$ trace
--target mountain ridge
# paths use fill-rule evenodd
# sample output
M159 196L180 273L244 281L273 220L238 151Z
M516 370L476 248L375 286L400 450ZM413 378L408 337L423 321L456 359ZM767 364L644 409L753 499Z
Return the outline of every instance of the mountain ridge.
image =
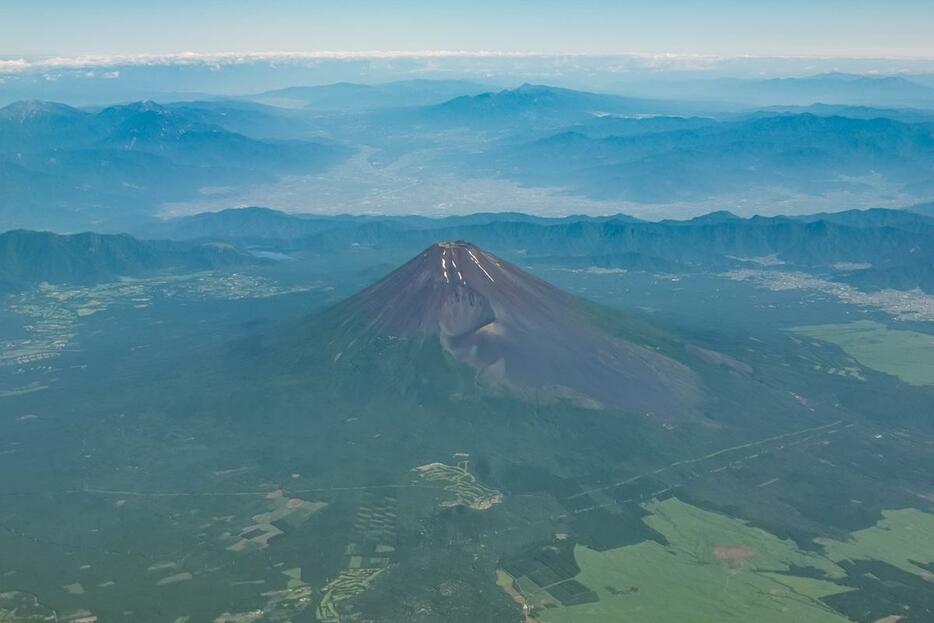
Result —
M260 263L262 261L230 245L219 243L192 243L169 241L141 241L125 234L110 235L89 232L65 235L23 230L14 230L0 234L0 291L21 289L43 282L80 284L84 285L114 280L121 277L139 277L157 272L183 269L192 271Z
M84 229L105 221L113 229L138 218L161 205L195 195L205 188L234 189L257 183L273 182L283 175L319 172L343 160L353 150L327 141L258 139L233 131L211 122L217 119L192 109L170 108L148 100L89 112L59 105L12 104L0 110L0 198L0 221L21 227Z

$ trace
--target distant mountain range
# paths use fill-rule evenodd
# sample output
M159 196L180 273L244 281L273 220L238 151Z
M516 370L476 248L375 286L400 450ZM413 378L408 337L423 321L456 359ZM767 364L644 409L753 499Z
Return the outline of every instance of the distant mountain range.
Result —
M934 109L926 110L918 108L887 108L853 105L836 105L819 103L805 106L769 106L762 109L761 114L765 115L784 114L810 114L818 116L829 116L846 117L856 119L875 119L884 118L909 123L934 123Z
M461 133L446 142L446 149L425 152L425 160L433 166L473 180L497 178L603 201L666 205L706 202L754 203L756 208L765 210L768 202L820 200L824 206L844 205L846 196L862 207L892 196L925 198L934 193L930 172L934 159L934 112L837 105L785 106L750 112L730 105L644 98L578 91L528 83L518 88L462 96L431 106L378 112L365 120L371 125L370 136L392 135L392 143L386 150L397 159L401 144L413 149L412 137L428 137L446 132L469 130L471 140L458 150Z
M0 111L0 222L60 229L72 223L82 227L91 222L129 222L165 202L188 198L206 187L222 190L276 179L279 175L317 172L341 160L348 149L318 142L257 140L208 122L184 108L171 109L149 101L106 108L93 114L58 104L31 101L11 104Z
M684 221L647 222L623 215L596 218L583 216L550 219L512 213L460 216L438 219L419 217L294 216L260 207L203 214L158 224L140 230L141 235L190 240L222 240L299 253L339 253L368 248L387 254L411 254L438 240L467 240L489 248L510 259L529 264L615 268L668 272L698 272L742 267L802 270L833 278L845 279L866 288L889 287L908 289L919 287L934 293L934 283L926 266L934 265L934 219L909 211L875 209L794 217L763 217L741 218L727 212L714 213Z
M533 128L538 130L580 122L597 116L612 115L686 115L712 111L730 110L710 103L701 105L685 102L683 97L674 101L629 97L612 94L587 92L544 85L524 84L516 88L485 92L475 95L464 95L419 111L418 121L437 125L516 132Z
M760 110L710 101L671 100L590 92L532 84L497 91L475 82L418 80L374 85L340 84L289 89L272 94L296 98L288 109L239 98L157 104L147 101L87 111L49 102L21 101L0 109L0 229L20 227L64 231L94 230L116 232L133 228L161 211L259 203L302 209L356 209L357 188L371 189L377 198L407 192L413 183L430 185L447 176L478 188L492 210L511 207L509 199L483 195L490 182L509 185L522 200L531 186L556 201L566 194L615 205L639 203L646 214L684 214L729 205L748 214L781 204L786 211L824 210L905 204L934 197L934 115L917 106L909 109L853 104L791 104ZM864 83L842 75L821 79L850 86ZM321 178L315 176L344 162L348 166ZM419 203L444 202L440 194Z
M934 163L934 124L910 124L888 119L860 119L832 116L778 114L725 121L688 119L676 123L669 119L621 120L611 117L596 118L556 134L520 144L497 144L466 163L465 174L504 177L529 185L562 188L596 199L615 199L646 203L697 201L761 188L816 195L858 188L874 178L908 194L930 196L934 191L930 172Z
M225 98L175 102L164 104L165 108L174 114L194 122L221 127L225 130L257 139L279 141L303 139L314 133L314 129L301 112L239 99Z
M58 235L46 232L15 230L0 234L0 292L26 288L42 282L57 283L90 284L115 280L120 277L141 277L161 271L201 270L259 263L258 259L225 243L195 243L164 241L140 241L128 235L105 235L93 233Z
M329 111L358 111L405 107L435 105L460 96L481 94L490 88L478 82L462 80L407 80L376 84L363 84L346 82L314 86L298 86L269 91L247 97L252 101L284 107Z
M507 222L540 224L544 225L582 222L642 222L635 218L623 214L598 217L575 215L549 218L515 212L493 212L435 218L421 216L363 215L324 216L307 214L291 214L263 207L247 207L205 213L148 223L133 230L135 235L146 238L162 238L180 240L222 239L257 244L298 241L323 233L345 229L355 231L371 229L378 231L385 227L401 230L434 231L443 228L483 225Z
M934 112L934 88L920 81L900 76L875 76L841 73L827 73L811 76L755 80L723 78L622 83L610 92L596 93L526 83L518 87L499 90L481 82L468 80L415 79L372 84L345 82L321 85L289 87L247 96L243 99L275 106L330 111L356 111L419 106L441 105L450 110L466 105L506 111L519 100L533 98L544 107L593 107L630 112L650 110L657 115L660 107L671 109L690 101L703 102L711 109L774 105L795 106L825 105L851 107L915 107Z

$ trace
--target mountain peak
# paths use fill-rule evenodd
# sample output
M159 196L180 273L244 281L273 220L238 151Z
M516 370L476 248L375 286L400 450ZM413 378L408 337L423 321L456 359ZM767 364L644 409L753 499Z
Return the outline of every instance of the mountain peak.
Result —
M431 249L436 257L440 251L441 274L446 285L450 285L468 287L467 278L471 278L475 283L480 273L491 283L496 283L490 272L501 268L498 262L473 245L463 241L445 241L434 244ZM486 261L487 267L483 266ZM456 275L457 279L452 278Z
M493 304L503 299L509 289L517 287L516 276L503 267L502 261L465 241L442 241L434 244L380 282L358 295L360 306L374 310L379 309L374 327L393 335L410 336L421 333L435 334L451 337L478 330L495 319Z
M700 387L695 375L682 364L653 350L611 334L595 307L468 242L458 240L437 242L384 278L337 307L342 336L332 341L335 360L347 361L343 356L379 335L396 339L438 339L443 349L456 360L475 369L478 383L545 400L566 399L590 408L614 407L641 413L651 412L670 416L691 411Z
M39 100L23 100L8 104L7 106L0 108L0 116L15 120L19 122L23 122L30 119L50 115L71 115L78 116L84 114L78 110L64 104Z

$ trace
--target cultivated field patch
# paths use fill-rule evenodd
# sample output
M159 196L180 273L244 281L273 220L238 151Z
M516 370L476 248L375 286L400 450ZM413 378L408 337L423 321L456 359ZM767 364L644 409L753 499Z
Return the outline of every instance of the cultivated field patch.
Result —
M650 513L643 521L667 540L666 546L654 540L600 552L580 545L573 552L580 571L572 580L562 580L559 584L541 586L529 577L514 578L515 586L533 606L530 615L543 623L584 623L623 620L639 623L751 621L766 623L799 620L814 623L843 623L849 620L820 601L821 597L850 590L843 582L844 570L820 554L802 551L791 540L784 540L726 515L709 512L673 498L662 502L654 501L642 505ZM572 592L596 597L576 601ZM566 586L570 599L554 590ZM544 596L558 597L558 603ZM677 598L671 596L676 586Z
M912 385L934 385L934 335L904 330L893 330L878 322L864 320L850 323L803 326L796 327L791 330L798 334L835 344L861 364L869 368L895 376Z

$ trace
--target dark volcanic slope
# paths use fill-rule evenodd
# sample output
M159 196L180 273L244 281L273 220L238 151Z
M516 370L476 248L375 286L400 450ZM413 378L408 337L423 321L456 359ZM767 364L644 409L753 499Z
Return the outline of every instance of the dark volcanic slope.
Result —
M568 398L587 406L612 406L639 413L653 412L664 417L689 411L699 392L699 382L687 367L654 351L610 335L595 320L594 314L582 301L466 242L437 243L379 282L343 303L341 314L345 326L363 327L360 337L375 334L405 337L437 334L445 350L456 359L477 369L479 382L488 387L508 387L532 398L548 400Z

